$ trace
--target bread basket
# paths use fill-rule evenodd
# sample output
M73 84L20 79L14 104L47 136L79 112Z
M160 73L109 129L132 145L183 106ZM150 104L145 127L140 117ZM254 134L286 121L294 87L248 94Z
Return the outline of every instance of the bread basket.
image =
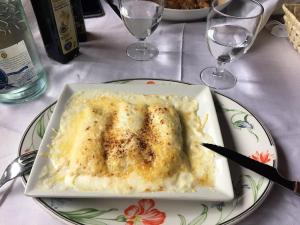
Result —
M290 41L295 49L300 53L300 20L300 3L298 4L283 4L283 8L284 14L285 12L284 19L285 23L288 34L289 41Z

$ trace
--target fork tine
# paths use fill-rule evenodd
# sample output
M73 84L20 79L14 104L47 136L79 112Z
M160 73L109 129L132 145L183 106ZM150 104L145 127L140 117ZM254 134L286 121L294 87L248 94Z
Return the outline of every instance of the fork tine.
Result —
M22 163L24 161L28 159L31 159L32 157L36 157L37 151L33 151L26 153L20 156L18 160L18 162Z
M25 174L31 171L33 163L29 164L24 167L24 174Z
M23 160L23 162L31 159L36 157L36 154L32 154L27 156L26 156L21 159L22 162Z
M33 164L34 160L35 162L35 157L33 157L28 159L27 159L21 162L22 163L20 164L25 166L29 164Z

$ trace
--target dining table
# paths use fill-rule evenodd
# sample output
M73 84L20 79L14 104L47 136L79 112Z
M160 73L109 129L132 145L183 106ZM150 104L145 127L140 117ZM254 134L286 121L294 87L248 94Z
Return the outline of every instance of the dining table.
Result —
M37 24L30 1L23 0L23 4L42 63L47 74L48 84L46 92L35 100L18 104L0 104L0 173L19 153L19 147L23 136L30 123L45 109L57 100L65 85L71 83L102 83L120 80L127 80L144 79L154 83L160 80L165 80L193 84L203 84L200 78L200 73L205 67L215 65L216 61L210 54L205 37L206 31L206 19L195 21L170 21L162 20L157 29L147 40L157 46L160 54L154 59L147 61L136 61L126 56L126 47L136 41L126 28L121 20L105 1L101 2L105 12L104 16L84 19L89 40L80 43L80 54L67 64L58 63L47 56ZM267 131L273 140L276 151L276 162L274 162L282 176L292 180L300 180L300 118L300 55L293 47L288 38L272 34L268 26L263 26L258 34L254 43L247 53L236 61L227 64L226 68L236 75L237 79L236 87L226 90L210 90L232 100L251 112ZM0 225L58 225L66 222L51 213L34 198L24 195L24 179L17 178L8 185L4 190L0 190ZM300 223L300 197L278 185L273 184L255 209L242 218L232 222L216 224L230 224L237 223L243 225L263 224L282 225L295 225ZM195 221L189 223L178 214L181 224L210 224L202 220ZM115 224L138 224L126 221L125 217L116 217ZM269 22L275 18L282 23L283 14L275 16L266 15ZM107 224L96 220L92 223L78 222L78 224ZM186 202L175 201L178 208ZM147 223L141 220L140 224L161 224L157 223ZM212 206L208 206L207 211L212 210ZM216 208L221 212L220 204ZM69 224L74 224L68 220Z

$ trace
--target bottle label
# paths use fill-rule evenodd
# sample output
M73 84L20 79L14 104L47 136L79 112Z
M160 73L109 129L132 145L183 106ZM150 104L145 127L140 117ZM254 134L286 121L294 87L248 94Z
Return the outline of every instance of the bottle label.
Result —
M8 90L18 88L23 86L37 79L37 75L34 69L34 67L24 41L23 40L9 47L0 50L0 90Z
M56 23L57 28L59 35L60 41L62 48L63 54L66 54L70 52L74 49L78 47L78 42L75 27L74 17L72 11L71 5L70 4L70 0L51 0L52 5Z

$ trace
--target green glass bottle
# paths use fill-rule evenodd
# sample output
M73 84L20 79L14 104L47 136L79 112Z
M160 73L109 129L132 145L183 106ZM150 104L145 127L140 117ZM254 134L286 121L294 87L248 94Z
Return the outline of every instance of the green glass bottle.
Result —
M46 74L40 62L39 56L26 18L21 0L0 0L0 102L9 103L14 103L28 101L35 98L40 95L46 90L47 84Z

